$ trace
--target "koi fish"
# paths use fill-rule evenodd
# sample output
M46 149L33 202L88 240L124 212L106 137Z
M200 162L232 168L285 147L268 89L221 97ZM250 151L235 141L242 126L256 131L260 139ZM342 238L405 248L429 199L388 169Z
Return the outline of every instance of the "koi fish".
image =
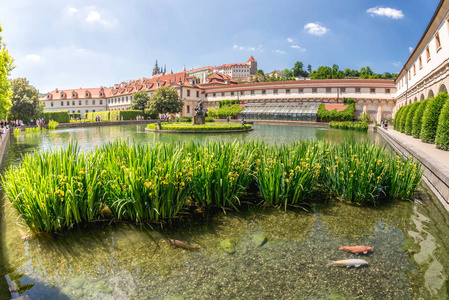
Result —
M190 245L182 241L177 240L173 239L168 239L167 242L169 242L172 248L180 248L192 251L195 250L197 250L197 248Z
M361 253L366 254L373 249L371 248L373 247L365 246L349 246L345 247L341 245L340 246L339 250L342 250L353 253L357 255Z
M352 266L356 267L357 268L363 265L367 265L368 264L365 260L361 259L349 259L347 260L335 261L331 261L325 266L329 267L334 265L339 266L345 266L348 268Z

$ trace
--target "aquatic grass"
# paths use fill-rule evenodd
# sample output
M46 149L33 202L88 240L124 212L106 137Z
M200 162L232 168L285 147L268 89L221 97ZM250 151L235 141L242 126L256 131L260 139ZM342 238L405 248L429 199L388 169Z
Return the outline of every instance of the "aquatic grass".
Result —
M40 132L40 127L32 127L30 128L26 128L25 131L27 133L35 133Z
M192 179L192 171L190 167L189 158L183 157L183 148L174 143L159 143L154 145L120 142L113 142L105 145L97 150L97 154L102 156L102 168L105 175L103 182L105 191L106 203L116 218L137 221L157 221L175 217L181 209L189 196L190 183Z
M50 129L56 129L58 127L59 123L55 121L53 121L53 120L49 122L48 127Z
M265 202L275 206L283 206L285 210L288 205L297 205L314 193L314 190L317 185L320 176L321 162L327 143L309 141L307 142L297 142L291 145L275 146L266 147L263 143L258 145L258 151L253 155L256 162L255 181Z
M240 204L240 197L245 193L252 182L252 173L251 175L252 163L251 157L255 149L254 143L247 144L235 142L210 142L202 144L191 142L185 145L185 152L191 164L192 176L192 188L191 192L192 198L198 205L215 205L221 207L235 207Z
M54 232L71 227L75 224L94 220L101 208L102 196L100 192L98 164L97 158L92 154L79 154L79 147L71 142L67 148L48 152L36 152L32 155L26 155L22 157L21 165L8 168L2 178L3 186L10 201L30 228L34 231Z
M163 123L165 124L161 124L161 130L178 131L203 131L226 130L242 130L243 126L238 123L210 123L199 125L193 125L189 123L188 124L184 123L179 123L169 124ZM148 124L147 127L148 129L155 130L157 129L157 124ZM249 130L253 127L249 124L245 124L245 129Z
M18 135L19 137L21 133L21 129L19 128L15 128L14 131L14 136L18 137Z
M343 129L348 130L363 131L367 132L369 127L368 123L362 122L353 122L349 121L343 122L333 121L329 123L329 127L332 128Z

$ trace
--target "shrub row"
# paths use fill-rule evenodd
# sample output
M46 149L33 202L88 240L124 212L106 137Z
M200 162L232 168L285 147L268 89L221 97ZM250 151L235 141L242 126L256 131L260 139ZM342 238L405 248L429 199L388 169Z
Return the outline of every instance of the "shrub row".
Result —
M192 211L196 207L214 206L238 208L242 196L254 182L264 202L277 207L300 206L313 203L323 191L350 202L365 203L377 203L390 199L409 199L414 193L422 177L419 164L392 155L381 146L375 144L344 142L335 145L325 141L305 141L283 146L275 145L269 146L262 142L240 143L236 142L176 143L157 143L153 145L116 141L87 152L80 152L76 144L69 144L68 148L46 152L37 152L25 155L21 164L9 167L2 177L2 183L7 196L22 218L33 231L55 232L70 228L76 224L95 220L101 217L100 211L107 207L117 219L133 221L161 221ZM261 203L260 199L254 199L254 205Z
M318 109L317 116L319 118L324 122L337 121L351 121L354 119L355 107L355 103L351 103L353 104L349 104L347 108L342 111L339 111L339 112L335 109L331 111L326 110L324 104L321 104Z
M79 113L69 113L69 116L72 120L72 118L74 119L79 118L77 119L81 119L81 114Z
M123 120L135 120L137 116L144 116L145 120L149 115L145 113L144 113L140 110L118 110L116 111L105 111L86 113L85 115L87 120L95 120L97 116L98 117L102 118L103 121L114 121L121 120L123 116ZM154 114L153 116L150 116L153 118Z
M241 124L235 123L218 123L198 125L185 124L173 123L165 123L161 125L161 130L180 131L201 131L234 130L242 130L243 128ZM157 130L157 124L148 124L147 127L148 129ZM250 129L253 127L249 124L245 124L245 129Z
M449 96L445 93L439 93L436 97L425 100L425 101L413 103L402 107L397 111L394 122L395 129L408 135L412 135L416 138L420 138L423 142L436 144L437 148L449 150L449 127L448 123L449 105Z
M44 112L43 115L44 120L48 123L51 120L55 121L59 123L68 123L70 122L70 118L68 112L66 111L55 111L53 112Z
M352 122L348 121L344 122L333 121L329 123L329 126L332 128L344 129L348 130L363 131L368 131L369 126L367 123L363 122Z

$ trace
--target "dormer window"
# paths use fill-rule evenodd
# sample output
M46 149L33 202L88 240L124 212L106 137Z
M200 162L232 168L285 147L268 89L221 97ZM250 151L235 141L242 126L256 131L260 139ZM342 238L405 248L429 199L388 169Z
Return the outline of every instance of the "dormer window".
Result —
M76 93L74 91L72 94L72 98L75 98L76 97Z
M65 98L63 97L65 96L63 92L61 92L61 98Z
M48 94L47 97L47 99L50 99L50 94Z
M100 97L103 97L103 94L104 93L100 92Z
M89 97L89 92L86 91L85 96L88 97Z

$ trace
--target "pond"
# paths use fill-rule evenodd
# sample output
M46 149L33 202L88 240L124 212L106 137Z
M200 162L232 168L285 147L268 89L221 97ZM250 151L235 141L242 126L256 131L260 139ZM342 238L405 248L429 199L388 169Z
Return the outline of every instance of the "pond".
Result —
M60 235L39 235L26 239L27 228L19 222L15 211L7 203L3 206L0 225L1 243L1 271L4 279L0 281L1 298L8 298L12 289L14 295L28 295L32 299L256 299L272 298L293 299L315 298L320 299L409 299L448 298L449 252L449 216L429 190L422 185L413 202L400 202L374 207L360 207L335 201L315 206L308 212L290 209L286 211L270 208L250 208L244 212L220 211L166 224L162 227L152 224L130 224L122 222L97 222L77 228ZM11 137L9 152L4 159L3 167L20 162L20 155L38 149L50 149L67 145L69 140L76 140L84 151L117 138L135 140L141 142L232 139L243 140L258 139L273 143L287 143L300 139L326 139L336 142L346 139L384 143L381 137L373 132L363 133L324 128L278 125L255 125L255 131L242 134L188 135L145 133L143 125L120 126L66 129ZM368 266L357 268L325 267L329 260L362 258L368 262ZM339 250L339 245L367 245L373 247L373 252L363 257ZM169 237L182 240L197 248L196 252L178 248L172 249L166 241ZM235 241L235 253L231 255L224 252L219 243L227 238Z

